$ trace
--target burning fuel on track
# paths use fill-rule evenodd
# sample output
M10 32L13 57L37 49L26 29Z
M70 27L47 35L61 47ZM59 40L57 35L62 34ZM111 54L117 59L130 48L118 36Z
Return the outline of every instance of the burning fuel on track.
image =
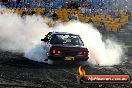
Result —
M105 65L109 65L108 66L120 64L124 55L124 51L125 52L118 42L114 41L114 39L108 38L104 40L102 40L102 36L96 28L95 28L90 24L84 23L77 21L73 21L66 23L59 23L57 24L53 27L49 27L47 24L47 19L45 19L40 16L32 15L34 16L28 16L22 17L19 15L15 13L9 12L5 13L0 14L0 49L7 51L18 53L22 53L27 57L32 60L39 61L40 63L43 57L47 58L45 57L47 56L42 56L42 52L43 52L47 51L41 48L43 47L40 45L40 39L44 37L44 35L48 33L50 31L63 32L67 32L71 33L78 34L80 35L85 45L89 50L90 54L90 57L89 62L93 64Z

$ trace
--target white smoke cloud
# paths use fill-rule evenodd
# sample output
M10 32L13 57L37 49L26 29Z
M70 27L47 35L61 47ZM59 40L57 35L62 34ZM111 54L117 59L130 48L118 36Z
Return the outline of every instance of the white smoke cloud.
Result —
M48 31L49 28L46 23L43 19L42 17L38 16L27 16L23 18L19 15L15 13L3 13L5 14L0 14L0 49L14 52L18 52L23 53L27 50L34 46L36 42L37 43L40 42L40 39L45 36L44 35L48 33L49 29Z
M44 62L44 59L45 61L48 57L47 52L47 48L45 44L45 48L43 44L43 46L40 44L38 44L33 47L32 48L32 49L26 52L24 56L31 60L33 60L39 62Z
M53 30L55 31L62 32L67 32L71 33L78 34L80 35L86 47L89 49L90 53L90 59L89 61L94 64L107 65L114 65L119 64L121 63L121 59L124 54L122 47L119 44L112 40L108 39L107 38L104 42L102 39L102 35L98 32L98 30L91 25L90 24L82 23L77 21L73 21L66 24L63 24L61 23L55 26L51 29L46 23L47 20L45 20L40 16L27 16L22 18L22 17L15 13L3 13L5 14L0 14L0 49L7 51L23 53L27 53L24 55L28 57L31 59L31 57L36 57L32 55L37 55L35 60L35 58L34 58L31 60L40 61L42 60L42 56L41 55L43 50L40 51L40 57L39 54L37 52L40 48L42 46L39 46L40 42L40 39L44 37L44 35ZM38 44L38 46L37 47L32 49L32 47L33 47ZM28 54L27 52L28 50Z
M105 65L116 65L121 63L121 58L124 54L123 48L116 42L113 40L107 39L104 41L102 40L102 36L96 28L95 29L92 25L85 23L83 23L75 21L73 22L69 22L68 24L62 25L61 24L55 27L56 31L65 32L69 32L73 33L78 34L80 35L85 45L89 50L90 51L89 55L90 53L90 62L94 64Z

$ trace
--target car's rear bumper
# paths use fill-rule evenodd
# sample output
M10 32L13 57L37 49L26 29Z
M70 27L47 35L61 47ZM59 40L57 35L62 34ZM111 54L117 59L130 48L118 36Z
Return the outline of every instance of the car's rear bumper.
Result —
M87 56L70 56L56 55L51 55L47 57L49 58L47 59L49 59L56 62L56 61L59 62L57 61L66 62L75 62L86 61L90 58ZM71 57L74 58L70 60L66 60L66 57Z

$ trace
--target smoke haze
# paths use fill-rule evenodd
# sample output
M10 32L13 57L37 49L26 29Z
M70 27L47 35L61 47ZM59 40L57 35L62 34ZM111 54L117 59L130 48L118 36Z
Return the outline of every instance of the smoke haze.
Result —
M49 29L48 25L44 21L42 17L38 16L27 16L23 18L20 16L14 13L7 13L3 14L0 14L0 48L3 50L14 52L18 52L23 53L27 50L28 50L32 47L37 43L39 43L41 38L45 36L44 35L48 33L48 29Z
M113 40L107 39L103 41L102 39L102 35L100 34L98 30L91 25L90 24L82 23L78 21L73 21L63 24L64 23L60 23L55 26L51 28L47 25L47 20L42 18L41 16L34 16L36 15L31 16L27 16L22 18L21 16L15 13L9 12L11 13L8 13L0 14L0 49L7 51L21 53L25 53L25 56L32 60L38 61L41 62L42 58L42 52L40 52L44 50L39 49L41 48L40 43L41 38L43 38L45 34L47 34L49 31L66 32L77 34L79 34L81 37L86 47L89 49L90 53L90 58L89 60L92 64L109 65L109 66L114 65L120 64L122 60L121 60L124 53L122 48L118 43ZM35 60L35 53L37 55ZM32 48L36 46L38 47L34 48ZM38 50L42 50L39 52ZM30 58L34 57L33 59Z

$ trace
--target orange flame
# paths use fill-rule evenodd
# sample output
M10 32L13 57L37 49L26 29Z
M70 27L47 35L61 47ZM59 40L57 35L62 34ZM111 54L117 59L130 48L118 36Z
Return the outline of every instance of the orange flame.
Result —
M82 66L79 66L79 73L81 76L86 75L86 73L84 69L83 70Z

